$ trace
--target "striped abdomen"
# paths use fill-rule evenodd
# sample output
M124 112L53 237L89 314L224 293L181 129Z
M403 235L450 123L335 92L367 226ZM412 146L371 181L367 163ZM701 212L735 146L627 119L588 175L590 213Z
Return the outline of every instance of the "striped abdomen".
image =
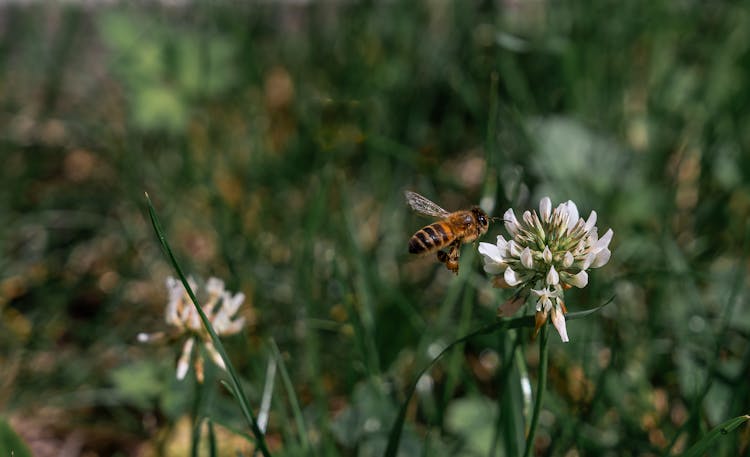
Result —
M409 252L415 254L432 252L432 251L443 248L455 240L456 236L450 225L445 222L436 222L421 229L412 236L409 242Z

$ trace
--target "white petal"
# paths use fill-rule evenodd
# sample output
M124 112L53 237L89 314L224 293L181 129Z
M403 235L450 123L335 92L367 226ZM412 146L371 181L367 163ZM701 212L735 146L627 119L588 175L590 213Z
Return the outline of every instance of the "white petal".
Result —
M524 212L522 216L523 221L529 226L533 226L534 224L533 218L531 212L527 210Z
M546 287L540 290L536 290L532 289L532 293L534 293L538 298L536 306L536 310L542 312L548 312L552 307L551 294L548 288Z
M171 276L166 278L166 284L169 296L169 300L165 310L165 319L166 323L171 325L180 326L180 319L178 311L178 307L182 302L184 291L181 283Z
M581 270L580 272L575 275L573 275L569 278L567 283L578 288L584 288L588 283L588 275L585 270Z
M588 269L596 257L596 253L592 252L589 252L586 256L581 263L580 267L583 271L584 270Z
M533 259L531 251L529 247L526 247L521 253L520 258L521 262L524 267L528 269L532 269L533 267Z
M511 236L513 236L518 232L519 226L518 222L512 208L510 208L504 213L503 218L505 222L504 223L506 229Z
M209 341L205 343L205 347L211 358L216 365L222 369L226 370L226 366L222 358L214 346L212 342Z
M564 254L563 261L563 266L566 268L570 267L574 262L574 256L568 251Z
M210 277L205 286L206 291L211 295L221 295L224 291L224 281L220 279L215 277Z
M577 207L573 201L569 200L567 203L568 221L568 230L572 230L574 226L578 223L579 213Z
M511 257L518 258L519 258L522 250L518 243L517 244L514 240L510 240L508 243L508 250L507 255Z
M587 232L591 230L595 225L597 220L597 214L595 211L591 211L590 215L585 224L585 229Z
M194 338L189 338L184 344L182 353L178 361L176 376L177 380L183 380L188 370L194 342Z
M531 292L539 298L543 297L544 296L549 295L549 291L548 288L545 287L545 288L537 290L538 289L531 289Z
M171 276L166 278L166 286L168 290L170 297L170 301L176 299L180 298L184 292L181 282Z
M611 255L611 250L605 248L595 254L595 257L591 263L590 268L598 268L606 264L609 260Z
M552 254L548 246L545 246L544 250L543 251L542 256L544 260L547 264L551 264L552 260L553 259Z
M508 267L505 271L503 276L506 283L511 287L516 285L520 283L521 281L517 274L516 273L512 268Z
M499 263L503 261L503 257L497 245L491 243L483 242L479 242L478 252L483 256L485 263L492 262Z
M557 330L563 342L570 342L567 334L565 318L563 313L559 310L553 307L551 313L551 319L554 326Z
M229 292L224 292L223 297L222 305L226 312L228 317L233 317L236 313L244 301L245 297L244 293L240 292L232 296Z
M539 204L541 218L542 222L548 222L551 212L551 201L549 197L545 196L540 201L540 206Z
M549 285L557 285L559 282L559 275L555 269L554 266L551 266L549 271L546 277L546 283Z
M178 311L178 305L180 302L179 298L178 300L170 300L167 305L165 309L165 322L170 325L181 326L181 322L180 317Z
M201 318L196 309L193 303L189 303L186 307L189 313L186 322L187 327L194 331L199 332L203 330L203 324Z
M505 256L507 252L507 242L503 236L502 235L498 235L496 244L502 256Z
M593 252L598 252L603 249L608 248L610 242L613 236L613 232L610 228L596 243L593 248Z
M228 325L224 328L224 335L230 335L235 334L239 332L244 328L245 324L245 317L240 317L228 323Z

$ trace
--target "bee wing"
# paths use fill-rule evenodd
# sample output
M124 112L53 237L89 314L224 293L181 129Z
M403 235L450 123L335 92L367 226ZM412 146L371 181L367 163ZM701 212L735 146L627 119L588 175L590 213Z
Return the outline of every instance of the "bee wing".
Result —
M412 209L418 213L439 218L444 218L450 213L435 203L423 196L417 193L406 190L405 195L407 203Z

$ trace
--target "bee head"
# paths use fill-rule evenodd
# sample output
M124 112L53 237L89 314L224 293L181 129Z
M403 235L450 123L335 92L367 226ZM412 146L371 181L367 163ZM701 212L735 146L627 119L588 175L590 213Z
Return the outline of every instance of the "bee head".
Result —
M482 209L478 207L472 208L472 212L478 224L478 228L481 235L487 232L489 225L489 219L486 213Z

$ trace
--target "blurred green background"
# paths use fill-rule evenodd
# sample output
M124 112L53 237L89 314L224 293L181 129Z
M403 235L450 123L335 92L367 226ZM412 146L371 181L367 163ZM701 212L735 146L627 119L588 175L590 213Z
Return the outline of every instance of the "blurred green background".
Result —
M0 16L0 413L38 455L188 455L195 385L173 379L179 346L138 344L136 333L164 330L165 278L173 273L148 222L143 191L151 196L182 266L198 278L219 277L248 297L240 312L252 325L225 341L253 404L259 404L272 337L284 356L315 455L379 456L407 385L439 347L494 319L496 307L509 293L492 288L473 247L463 247L461 275L456 278L431 258L413 258L405 251L410 235L429 220L413 215L403 202L403 190L416 190L451 210L482 202L498 217L506 208L535 209L541 196L575 201L584 216L596 209L600 231L614 229L611 263L593 273L588 287L567 296L571 312L596 307L615 294L615 301L599 313L568 323L569 345L552 335L550 378L536 444L537 456L653 456L682 451L719 422L750 412L750 314L747 303L748 223L750 190L750 7L740 2L649 1L497 1L344 1L3 3ZM513 455L513 437L524 436L522 380L536 380L537 343L521 332L519 353L513 357L508 334L476 338L443 359L421 386L407 417L401 455ZM275 455L306 455L297 442L291 397L277 384L269 423L268 442ZM223 455L249 454L247 441L226 430L244 427L232 398L217 384L203 406L221 424ZM750 426L719 439L709 456L749 455ZM497 424L502 444L491 454ZM493 225L485 242L505 231Z

